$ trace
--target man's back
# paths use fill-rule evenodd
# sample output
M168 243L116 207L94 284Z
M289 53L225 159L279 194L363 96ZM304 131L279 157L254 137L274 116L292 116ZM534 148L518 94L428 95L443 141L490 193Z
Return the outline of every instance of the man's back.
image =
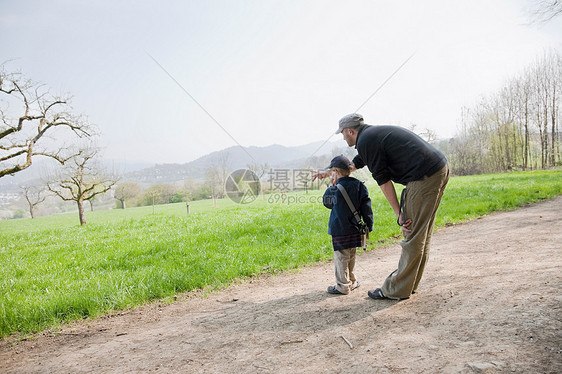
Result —
M411 181L421 179L426 175L430 175L445 166L446 158L442 153L418 136L409 130L396 126L385 125L381 126L373 126L365 125L360 128L357 138L356 145L358 156L353 160L357 168L368 166L375 180L381 185L391 180L398 183L405 184Z

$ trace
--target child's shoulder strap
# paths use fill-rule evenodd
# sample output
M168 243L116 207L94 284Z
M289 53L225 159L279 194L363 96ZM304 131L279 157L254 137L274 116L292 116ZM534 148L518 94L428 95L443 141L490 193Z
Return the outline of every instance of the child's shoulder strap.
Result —
M343 186L337 182L336 186L341 193L349 207L351 211L354 215L357 222L360 222L360 217L356 209L347 192Z

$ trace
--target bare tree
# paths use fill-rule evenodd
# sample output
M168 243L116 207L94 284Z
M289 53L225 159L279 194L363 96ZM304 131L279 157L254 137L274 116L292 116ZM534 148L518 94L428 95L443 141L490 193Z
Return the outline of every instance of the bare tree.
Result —
M522 76L517 81L518 86L517 93L518 109L516 113L517 117L517 121L519 124L519 130L521 138L521 151L522 169L525 170L529 167L530 161L530 125L531 97L532 93L531 82L531 74L530 69L526 69Z
M550 133L551 137L550 139L549 162L550 166L555 166L557 153L556 149L557 145L557 137L559 117L558 119L560 97L559 97L562 86L562 59L560 55L550 51L544 58L544 62L547 76L549 77L548 82L549 84L548 89L550 92L550 101L548 104L550 107L550 111L548 121L550 121Z
M545 168L551 158L549 153L552 148L549 145L549 141L555 139L555 136L549 138L549 118L555 119L558 117L551 115L555 110L557 97L552 83L554 80L549 68L552 56L545 53L544 57L537 60L533 69L533 82L534 90L533 94L534 100L534 111L535 123L539 131L541 168Z
M483 143L483 137L478 135L478 125L481 123L478 118L473 115L470 109L463 108L461 114L462 121L460 130L454 138L449 141L449 153L447 156L453 170L456 175L466 175L482 173L485 162L482 154L482 150L485 146Z
M254 162L256 163L249 163L246 165L247 169L251 170L253 172L260 178L262 178L271 167L270 167L269 163L266 162L262 163Z
M206 170L205 179L204 185L209 189L213 202L213 206L216 207L216 199L220 197L224 188L224 184L221 179L221 173L219 169L215 167L213 167Z
M531 23L539 24L543 24L548 22L554 18L562 13L562 1L558 0L534 0L528 12L531 19Z
M141 193L141 188L139 184L134 182L123 182L116 186L114 198L121 202L121 208L124 209L126 208L126 201L133 198L137 196Z
M118 181L118 177L113 174L106 171L100 164L98 160L98 154L99 150L96 148L86 148L80 150L78 154L66 162L59 170L48 177L47 184L49 190L65 201L75 201L78 207L79 217L81 225L85 225L86 221L84 211L84 201L92 199L94 196L105 193L113 187Z
M424 139L426 141L431 144L436 142L438 138L437 132L427 127L421 132L417 134Z
M75 155L68 152L68 147L60 141L70 136L83 138L92 136L95 129L82 118L71 113L71 109L68 97L60 97L52 95L43 85L24 78L18 73L8 73L4 70L4 66L0 65L0 178L6 175L12 175L31 166L33 159L37 156L46 156L63 163Z
M44 186L30 185L19 186L23 195L28 204L30 215L32 219L35 218L35 210L36 206L44 202L47 196L46 192L46 188Z
M230 153L221 152L217 157L215 162L215 166L208 168L205 175L205 180L204 185L208 188L211 193L212 198L214 207L216 207L216 199L224 196L225 187L225 183L227 178L229 174L230 164Z
M230 154L227 152L221 152L218 157L217 160L216 169L218 174L219 182L222 183L222 189L224 193L224 184L230 172L231 167Z
M418 126L416 123L410 123L406 128L416 134L429 143L434 143L438 138L437 133L433 130L427 127L421 130L417 130Z

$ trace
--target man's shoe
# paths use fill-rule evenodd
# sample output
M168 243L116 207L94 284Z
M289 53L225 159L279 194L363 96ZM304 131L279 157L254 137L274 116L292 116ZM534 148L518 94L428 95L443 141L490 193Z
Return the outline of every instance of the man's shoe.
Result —
M373 291L368 291L368 296L373 299L378 300L390 299L388 297L384 296L381 289L379 288L378 288Z
M345 295L339 291L335 286L329 286L327 290L328 293L332 294Z
M361 282L357 281L352 285L351 290L353 290L360 287L360 283Z

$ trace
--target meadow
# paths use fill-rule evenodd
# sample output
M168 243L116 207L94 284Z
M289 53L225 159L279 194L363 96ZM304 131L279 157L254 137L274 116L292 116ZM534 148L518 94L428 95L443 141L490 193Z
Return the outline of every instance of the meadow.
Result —
M333 256L330 238L327 234L328 210L320 203L323 191L291 192L283 198L276 194L261 196L251 204L239 205L227 199L218 200L215 208L211 200L191 202L189 216L184 203L86 213L88 224L83 227L78 225L77 213L31 219L0 221L0 337L18 333L23 336L77 319L96 316L197 289L221 289L236 280L264 273L277 273L328 260ZM450 178L436 221L437 227L465 221L496 211L512 209L562 194L562 171L554 170ZM379 189L372 181L368 181L375 218L375 227L370 239L369 250L398 240L399 228L396 224L394 215Z

